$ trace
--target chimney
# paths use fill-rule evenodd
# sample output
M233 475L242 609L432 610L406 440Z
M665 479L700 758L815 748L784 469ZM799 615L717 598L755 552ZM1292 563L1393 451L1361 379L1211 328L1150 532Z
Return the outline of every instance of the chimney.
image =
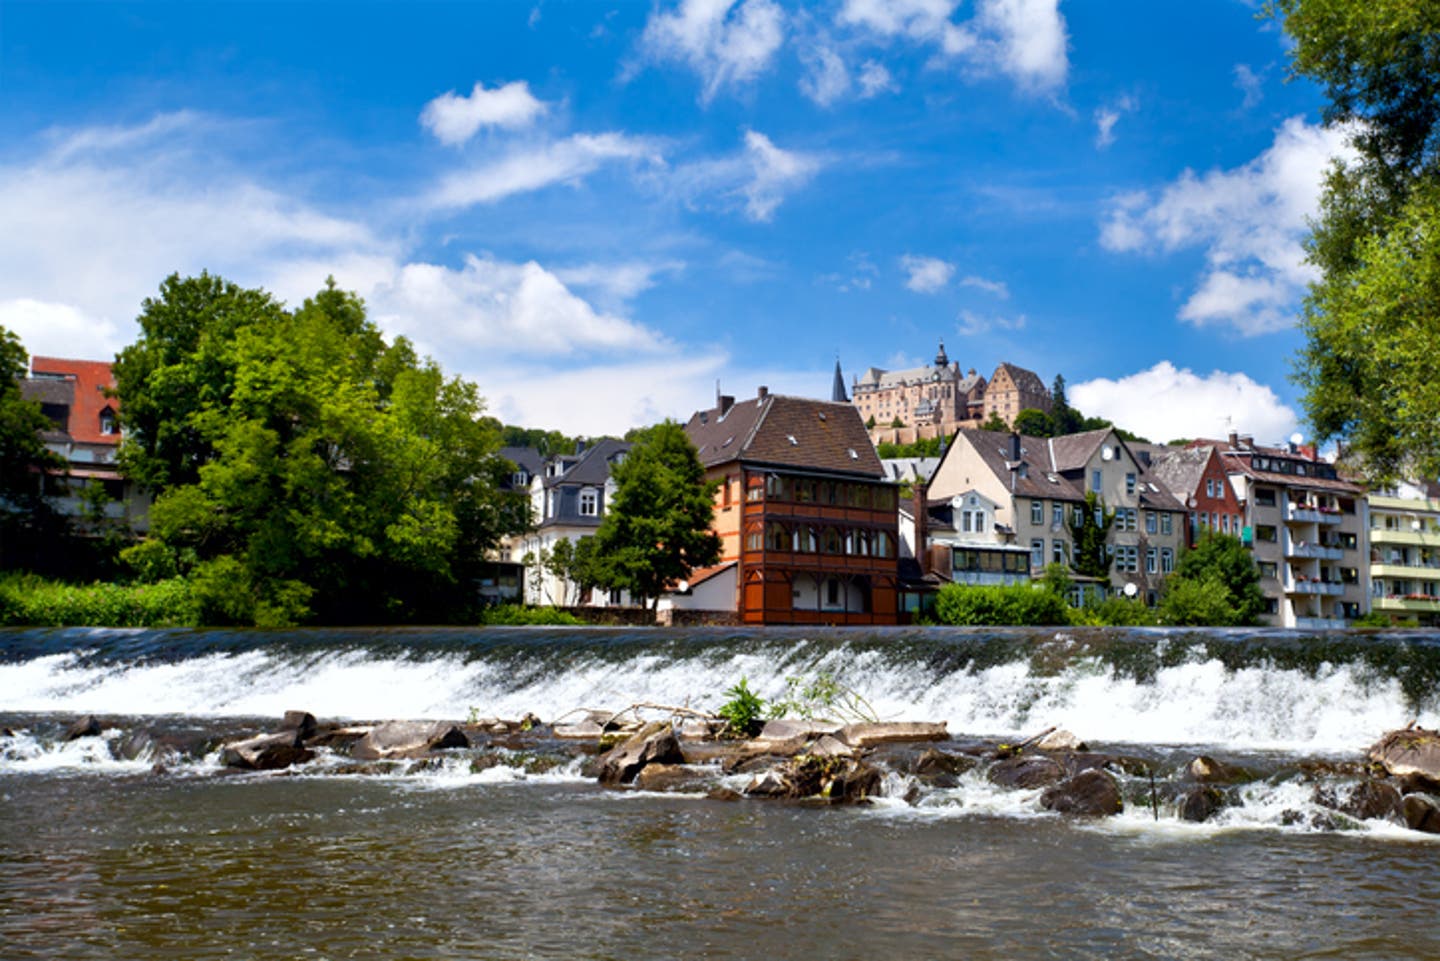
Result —
M1021 439L1019 434L1012 431L1010 435L1010 460L1017 463L1021 458Z
M735 402L734 396L730 395L720 395L717 399L718 411L720 416L724 416L733 406Z
M929 553L928 535L927 486L925 481L917 478L913 486L913 499L912 508L914 516L914 551L922 576L928 575L931 569Z
M1254 438L1250 435L1243 435L1239 437L1239 444L1242 449L1253 449L1254 443Z
M768 395L768 387L763 385L758 387L757 394L757 399L765 399Z
M1237 432L1233 430L1231 430L1228 436L1229 447L1233 450L1239 450L1239 436Z

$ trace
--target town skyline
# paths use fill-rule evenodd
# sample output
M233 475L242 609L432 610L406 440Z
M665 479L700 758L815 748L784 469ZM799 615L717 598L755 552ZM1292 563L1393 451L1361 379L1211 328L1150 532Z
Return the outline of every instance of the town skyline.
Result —
M986 371L1005 360L1036 372L1046 385L1062 373L1075 407L1148 437L1223 436L1228 425L1270 443L1304 429L1288 363L1301 341L1292 324L1308 276L1300 248L1325 164L1342 140L1319 126L1320 94L1305 81L1286 83L1282 33L1239 0L1190 10L1036 2L788 4L749 0L709 5L363 5L336 19L331 5L304 3L240 10L229 4L6 4L0 13L1 211L10 225L0 269L0 324L16 331L32 354L106 359L135 336L134 316L167 274L210 271L297 305L329 277L365 298L376 322L477 384L502 422L588 434L610 433L709 407L716 391L826 397L837 357L849 383L868 368L921 367L942 339L954 361Z

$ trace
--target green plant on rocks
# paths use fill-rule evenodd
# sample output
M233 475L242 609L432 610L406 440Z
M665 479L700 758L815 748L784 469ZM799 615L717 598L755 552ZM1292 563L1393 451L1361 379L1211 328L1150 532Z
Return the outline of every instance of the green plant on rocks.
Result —
M737 684L724 693L730 699L717 710L717 716L726 722L726 733L736 737L753 737L759 734L763 727L766 713L764 700L749 689L747 681L743 676Z
M796 717L807 720L823 720L875 722L879 720L872 706L854 690L841 683L830 672L820 672L812 678L792 677L787 679L786 697L772 703L769 712L770 718Z

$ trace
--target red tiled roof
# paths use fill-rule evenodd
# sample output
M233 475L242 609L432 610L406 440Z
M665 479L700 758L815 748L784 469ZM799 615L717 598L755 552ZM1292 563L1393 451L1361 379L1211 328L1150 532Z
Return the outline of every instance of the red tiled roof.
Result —
M36 356L31 359L31 374L62 375L74 378L75 386L73 405L70 412L68 432L74 441L84 443L119 445L120 437L119 431L107 435L101 432L100 419L102 411L108 406L112 412L118 413L120 406L118 398L105 396L107 389L111 390L115 387L111 362L81 360Z
M731 460L882 478L884 471L858 411L853 405L771 394L735 403L722 415L717 409L695 413L684 428L697 449L702 464L708 468Z

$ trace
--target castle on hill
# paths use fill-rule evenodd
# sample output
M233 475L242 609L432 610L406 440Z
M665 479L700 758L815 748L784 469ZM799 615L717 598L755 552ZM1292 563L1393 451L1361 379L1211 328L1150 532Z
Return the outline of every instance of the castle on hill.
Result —
M853 403L865 422L873 442L910 443L923 438L948 437L958 429L979 427L995 415L1010 425L1021 410L1032 408L1050 412L1052 405L1050 393L1036 373L1007 362L998 364L988 381L972 367L964 371L959 363L950 361L941 340L932 365L893 371L871 367L853 381L848 398L837 359L832 401Z

